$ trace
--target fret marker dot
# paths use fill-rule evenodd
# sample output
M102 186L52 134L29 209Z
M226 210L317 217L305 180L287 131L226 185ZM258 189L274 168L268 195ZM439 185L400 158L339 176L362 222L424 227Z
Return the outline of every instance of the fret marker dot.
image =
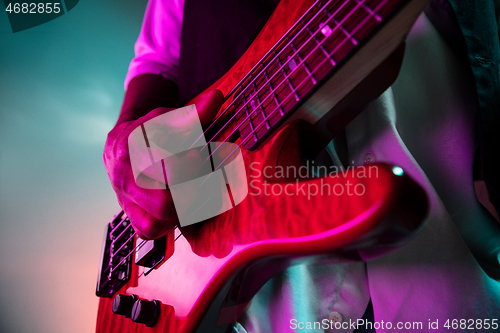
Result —
M288 57L289 63L288 61L288 65L291 71L294 71L296 69L297 65L294 59L291 59L291 57Z
M320 23L319 27L320 27L322 33L325 37L329 37L333 32L333 31L328 25L324 23Z
M254 111L256 109L256 105L255 100L251 100L251 106Z

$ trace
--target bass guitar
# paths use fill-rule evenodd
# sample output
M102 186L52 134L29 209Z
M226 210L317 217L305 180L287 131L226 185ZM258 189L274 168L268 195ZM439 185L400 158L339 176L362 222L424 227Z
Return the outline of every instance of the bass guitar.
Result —
M243 196L231 195L231 209L197 224L177 228L162 238L145 242L136 236L125 213L121 210L106 227L96 294L100 297L96 332L225 332L239 317L258 290L274 275L292 265L319 262L332 256L342 261L367 260L379 256L405 243L421 229L428 207L425 192L399 166L377 163L339 169L320 177L304 176L291 170L300 170L317 156L330 140L361 112L364 106L377 97L394 82L402 62L405 36L429 0L282 0L252 45L233 67L206 91L218 88L227 97L217 119L208 129L207 142L232 142L243 166L247 189ZM237 160L233 157L213 168L214 172ZM226 179L229 193L231 182Z

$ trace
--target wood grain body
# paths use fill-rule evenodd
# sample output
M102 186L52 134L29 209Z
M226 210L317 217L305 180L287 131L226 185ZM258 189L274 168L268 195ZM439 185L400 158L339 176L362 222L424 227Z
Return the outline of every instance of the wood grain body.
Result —
M299 149L300 124L291 121L255 152L242 151L250 193L238 206L198 226L186 227L171 249L174 234L168 235L171 257L145 277L142 268L133 264L132 279L117 293L122 294L135 294L141 299L162 301L161 314L157 323L152 329L111 312L112 298L100 298L96 331L106 333L117 332L173 332L177 333L202 332L225 332L229 324L239 317L253 296L273 275L291 265L306 262L319 262L326 257L336 258L341 262L370 259L400 245L421 228L427 211L426 197L422 189L405 174L396 176L391 165L379 164L352 169L336 176L312 179L274 176L277 165L299 167L302 161ZM367 45L370 51L360 52L346 70L341 69L308 101L302 107L295 118L315 123L332 108L384 60L400 43L426 1L416 0L400 19L392 21L386 29L402 29L396 36L387 37L382 28L379 42ZM236 84L312 4L312 0L298 1L282 0L269 21L252 46L228 73L207 90L218 88L226 95ZM370 61L365 61L371 52L378 52L378 48L388 48ZM273 174L266 178L263 172L268 166ZM314 189L323 190L323 194L312 195ZM346 190L350 186L352 195L347 195ZM337 195L342 187L344 194ZM263 194L266 187L269 195Z
M156 327L148 328L111 312L112 299L100 299L97 332L224 332L226 325L238 318L251 298L269 278L284 268L304 261L321 260L322 256L337 256L339 260L368 259L370 255L377 255L406 240L420 227L426 212L426 199L421 189L406 176L395 176L390 165L378 164L364 167L366 177L359 177L361 169L352 169L344 176L320 178L296 181L292 179L268 179L271 183L294 195L269 191L269 195L249 195L244 201L231 210L206 222L199 230L194 227L182 229L183 235L175 242L173 255L157 269L145 277L142 273L142 268L134 265L134 273L139 279L133 279L117 293L138 295L140 299L162 301L162 313ZM294 135L294 125L287 127L278 135L257 152L244 156L248 181L263 191L264 177L256 176L266 165L263 161L277 161L280 149L279 143L286 144ZM341 188L347 189L349 183L352 189L364 187L364 195L336 195L333 190L327 196L326 185L340 193ZM324 195L308 195L316 192L313 187L325 189ZM260 163L259 171L252 170L249 166L253 162ZM398 242L393 243L394 233Z

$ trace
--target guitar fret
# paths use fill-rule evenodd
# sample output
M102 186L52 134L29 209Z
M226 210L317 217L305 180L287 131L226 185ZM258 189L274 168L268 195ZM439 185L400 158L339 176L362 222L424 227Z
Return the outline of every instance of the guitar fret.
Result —
M248 106L245 94L243 93L242 92L242 96L244 104L246 104L245 107L245 112L247 116L246 121L247 119L251 130L251 132L253 135L254 141L257 142L258 140L254 125L252 119L248 110Z
M362 0L355 0L362 5L360 6L367 11L369 15L373 17L377 22L381 22L382 20L382 19L373 9L366 5L364 1Z
M317 84L317 81L314 75L310 70L309 67L300 54L297 49L295 45L290 39L290 37L286 38L290 41L290 45L292 49L297 55L298 58L305 70L307 74L310 78L312 83L315 85Z
M257 91L257 87L255 83L255 81L254 79L252 85L254 90L256 99L257 99L257 103L260 104L259 108L260 108L262 116L266 124L267 129L270 129L271 127L263 106L263 103L262 103ZM255 111L255 104L253 104L252 107ZM251 80L253 76L254 75L250 75Z
M364 0L351 1L347 0L332 4L330 0L326 3L315 2L320 8L311 11L309 17L301 19L289 35L285 36L276 44L275 48L269 51L264 59L248 73L241 86L232 90L232 94L236 94L240 104L238 111L242 113L238 116L240 123L234 130L240 129L245 148L251 149L268 136L268 132L275 126L286 113L293 109L303 96L328 75L341 59L345 59L358 45L378 24L382 17L389 15L392 8L384 11L383 7L388 0L383 0L376 6L371 2L364 4Z
M266 80L268 84L274 100L279 110L281 116L284 116L284 111L276 93L275 92L274 88L271 81L269 80L269 76L266 70L264 68L264 73Z
M331 57L329 53L325 48L322 43L318 40L317 36L312 32L309 26L306 26L306 29L313 39L325 56L330 62L332 66L335 66L336 64L335 60Z
M351 33L347 31L343 25L337 20L333 17L332 13L326 8L324 10L327 15L329 16L330 20L334 22L335 23L337 27L339 27L342 32L352 43L353 45L357 45L359 43L358 42ZM320 28L323 29L322 25L324 23L320 23ZM325 26L327 26L326 23Z
M289 87L291 90L297 102L298 101L300 100L300 97L297 92L293 84L290 79L290 77L288 77L286 72L284 69L282 62L279 57L278 55L277 58L276 57L279 66L284 76L285 77ZM276 55L276 52L275 53Z

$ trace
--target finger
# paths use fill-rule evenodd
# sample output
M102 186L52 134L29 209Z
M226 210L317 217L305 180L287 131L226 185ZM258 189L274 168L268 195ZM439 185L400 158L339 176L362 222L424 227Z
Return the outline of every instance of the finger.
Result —
M179 148L178 145L182 145L190 135L198 136L202 135L202 126L199 114L195 105L190 105L174 110L170 110L166 108L160 108L154 109L148 117L156 116L144 122L145 118L141 118L133 132L135 136L140 136L145 134L150 144L159 146L168 150L175 148ZM218 109L213 101L200 107L204 117L209 117L212 113L216 113ZM215 98L209 98L211 101ZM164 112L166 110L170 111Z
M150 159L142 164L149 163L147 167L140 169L134 173L136 183L143 188L156 189L165 189L164 183L171 186L195 179L211 171L209 161L203 161L199 151L194 149L188 151L182 156L172 155L160 161L150 165ZM150 181L155 181L159 184L157 185L150 184ZM147 178L138 179L141 174L147 177ZM200 174L201 170L204 172Z
M127 174L123 190L121 191L124 201L129 201L139 206L149 214L159 220L169 220L177 216L171 193L167 190L163 180L159 181L150 178L142 174L135 180L130 170Z
M165 186L165 180L157 181L142 174L135 180L130 169L125 175L126 179L123 183L126 187L121 191L123 199L134 203L153 217L158 220L178 222L179 214L184 215L194 201L197 193L195 185L190 182L182 182L182 186L178 185L167 190Z
M217 89L215 89L204 94L197 100L195 104L198 111L199 118L202 126L206 126L214 119L218 112L218 111L224 102L224 97L221 91ZM154 109L144 116L138 119L137 122L139 124L176 109L165 107L159 107Z
M168 221L160 220L148 213L140 207L132 202L126 200L123 204L123 208L130 220L134 229L139 237L146 240L159 238L167 233L171 230L177 225L176 221L172 219Z
M166 107L160 107L153 110L146 115L138 119L135 123L134 136L141 136L146 133L150 143L163 148L166 143L169 147L177 143L182 143L186 136L192 135L201 130L200 126L207 126L215 117L224 101L223 93L218 90L213 90L205 94L195 106L191 105L174 110Z
M163 107L157 107L145 115L139 118L134 122L139 125L147 121L164 114L169 112L175 110L175 108Z

